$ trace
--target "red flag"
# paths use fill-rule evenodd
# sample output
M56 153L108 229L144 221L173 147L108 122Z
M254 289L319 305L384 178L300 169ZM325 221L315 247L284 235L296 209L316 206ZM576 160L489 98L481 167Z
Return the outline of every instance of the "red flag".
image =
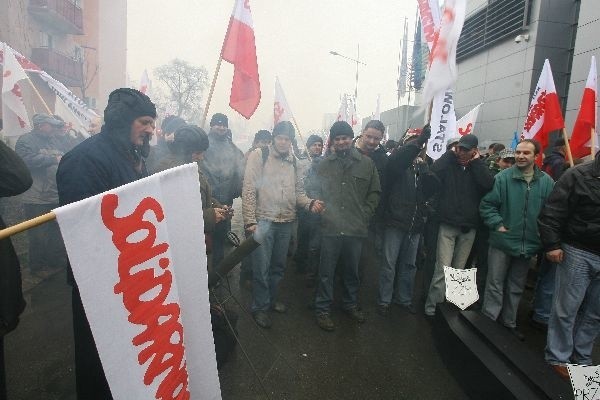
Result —
M251 117L259 105L261 96L253 25L249 2L249 0L237 0L233 11L221 53L221 58L235 66L229 105L247 119Z
M596 114L597 92L597 78L596 61L594 56L592 56L591 64L579 111L573 130L570 142L571 150L573 157L582 158L590 154L590 144L587 143L591 140L592 131L596 126Z
M564 121L550 66L549 61L546 59L535 90L531 102L528 113L522 133L522 138L527 139L534 139L541 144L542 150L548 146L548 136L550 132L564 128ZM541 157L538 157L537 163L541 166Z

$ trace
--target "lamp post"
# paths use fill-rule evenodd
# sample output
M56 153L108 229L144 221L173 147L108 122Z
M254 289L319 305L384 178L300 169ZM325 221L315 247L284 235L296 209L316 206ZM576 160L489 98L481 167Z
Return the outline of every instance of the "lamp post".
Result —
M358 44L357 47L357 58L355 59L341 54L335 51L328 52L332 55L341 57L348 60L356 63L356 71L355 92L355 102L357 98L358 85L359 73L359 65L363 65L366 66L367 64L361 61L360 60L360 49Z

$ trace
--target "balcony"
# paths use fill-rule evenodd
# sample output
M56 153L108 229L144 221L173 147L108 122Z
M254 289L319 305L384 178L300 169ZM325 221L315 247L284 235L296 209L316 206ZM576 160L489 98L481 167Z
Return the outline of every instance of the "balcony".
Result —
M83 16L82 9L69 0L30 0L28 10L37 20L51 29L51 30L65 34L80 35L84 35L83 24Z
M50 75L68 87L82 87L83 83L83 74L82 63L55 51L55 50L47 48L33 48L32 53L31 60Z

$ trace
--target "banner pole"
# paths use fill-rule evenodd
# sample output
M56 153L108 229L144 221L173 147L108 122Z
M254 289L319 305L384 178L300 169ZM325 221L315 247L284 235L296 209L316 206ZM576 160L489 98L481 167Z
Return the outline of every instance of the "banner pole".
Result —
M295 116L292 115L293 124L294 124L300 138L302 142L302 144L304 144L308 159L312 162L312 158L309 152L307 147L306 149L306 143L304 140L300 130L296 121Z
M221 54L220 54L213 79L211 85L207 101L201 122L200 127L204 128L211 101L213 95L216 82L220 68L222 60Z
M596 135L595 128L593 127L591 127L591 155L592 161L595 157L596 149L597 142L596 144Z
M566 130L563 126L562 131L563 137L564 139L568 157L569 161L570 167L573 167L574 165L573 159L569 142L566 131Z
M34 218L6 228L1 230L0 231L0 240L7 238L11 236L29 229L34 228L45 223L56 219L56 215L54 212L50 212Z
M37 89L34 85L30 78L28 77L27 81L28 81L31 87L39 99L42 103L46 110L49 115L53 115L53 114L49 107L42 97L38 90Z

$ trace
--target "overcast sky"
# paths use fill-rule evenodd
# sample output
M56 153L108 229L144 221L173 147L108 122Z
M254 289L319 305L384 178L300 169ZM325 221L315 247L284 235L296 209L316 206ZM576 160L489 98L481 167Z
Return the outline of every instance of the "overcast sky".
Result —
M262 97L258 110L248 123L228 106L233 67L227 63L222 64L209 114L223 112L229 115L234 134L252 134L262 128L268 128L272 125L274 85L275 77L279 77L285 94L301 130L320 129L324 113L336 113L339 107L341 93L354 93L356 63L328 54L333 50L353 58L357 57L357 44L360 44L360 59L366 63L359 70L358 113L365 118L375 111L377 95L381 94L381 112L396 106L396 85L399 49L405 16L409 22L409 39L412 43L416 8L416 0L354 0L350 1L286 0L250 0L255 32ZM145 67L153 79L153 69L177 57L196 65L204 65L212 79L234 1L182 0L128 0L128 72L132 80L138 81Z

